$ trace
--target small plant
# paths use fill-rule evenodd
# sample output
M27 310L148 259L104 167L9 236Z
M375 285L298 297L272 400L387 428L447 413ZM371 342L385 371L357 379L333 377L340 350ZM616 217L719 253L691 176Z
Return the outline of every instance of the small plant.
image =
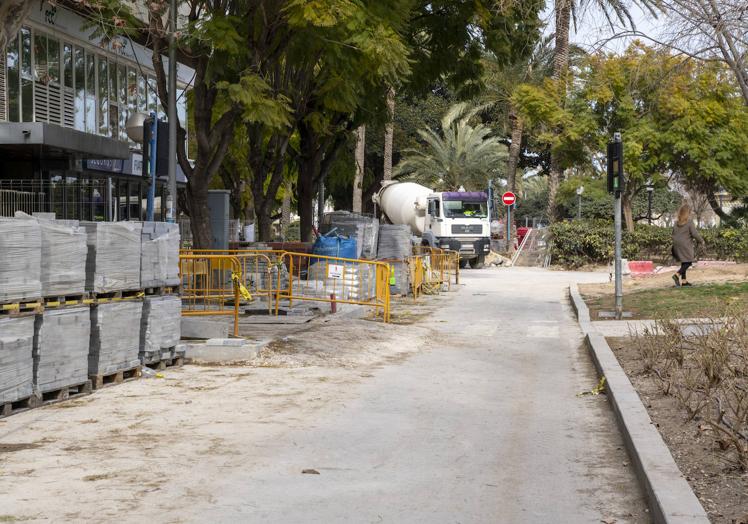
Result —
M732 310L728 308L719 317L711 318L685 335L684 327L677 322L665 319L658 320L652 328L645 329L641 335L635 334L633 338L646 372L651 373L663 392L676 398L688 415L689 421L699 417L714 430L717 445L714 449L721 459L733 463L744 471L748 471L748 312L741 309Z

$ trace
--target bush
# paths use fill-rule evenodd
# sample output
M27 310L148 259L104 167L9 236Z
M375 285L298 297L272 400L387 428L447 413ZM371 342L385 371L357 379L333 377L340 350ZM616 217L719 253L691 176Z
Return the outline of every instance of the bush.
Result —
M608 264L614 257L614 231L612 222L601 220L583 220L579 221L557 223L551 226L552 245L551 252L553 263L570 268L576 268L589 264ZM633 232L624 231L622 241L623 257L632 260L652 260L659 263L671 262L672 228L637 224ZM705 241L705 251L699 254L703 257L723 260L748 261L748 228L725 228L703 229L701 233Z

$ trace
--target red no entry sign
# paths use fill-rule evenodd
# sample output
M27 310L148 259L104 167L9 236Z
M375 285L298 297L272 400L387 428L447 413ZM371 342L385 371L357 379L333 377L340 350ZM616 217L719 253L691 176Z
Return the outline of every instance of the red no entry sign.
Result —
M502 201L505 205L509 206L514 204L516 201L516 195L512 192L506 191L502 196Z

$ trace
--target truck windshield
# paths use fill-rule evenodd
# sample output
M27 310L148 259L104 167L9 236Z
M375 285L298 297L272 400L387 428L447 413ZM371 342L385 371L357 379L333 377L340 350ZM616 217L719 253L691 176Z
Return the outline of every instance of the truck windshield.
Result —
M446 218L487 218L487 202L474 202L452 201L444 201L443 204Z

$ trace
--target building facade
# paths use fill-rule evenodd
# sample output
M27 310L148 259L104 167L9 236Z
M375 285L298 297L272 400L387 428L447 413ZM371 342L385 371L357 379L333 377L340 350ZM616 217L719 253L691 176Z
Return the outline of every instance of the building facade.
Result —
M12 216L15 211L34 212L54 212L58 218L88 220L143 220L149 182L143 179L141 145L128 139L125 128L129 116L136 112L164 114L158 99L150 50L123 38L104 43L95 37L90 22L79 14L44 0L32 0L34 5L20 30L0 53L0 216ZM182 126L186 127L186 91L193 72L178 64L178 115ZM157 220L164 220L161 203L165 202L166 180L158 180L155 207ZM181 169L177 168L178 184L186 182Z

